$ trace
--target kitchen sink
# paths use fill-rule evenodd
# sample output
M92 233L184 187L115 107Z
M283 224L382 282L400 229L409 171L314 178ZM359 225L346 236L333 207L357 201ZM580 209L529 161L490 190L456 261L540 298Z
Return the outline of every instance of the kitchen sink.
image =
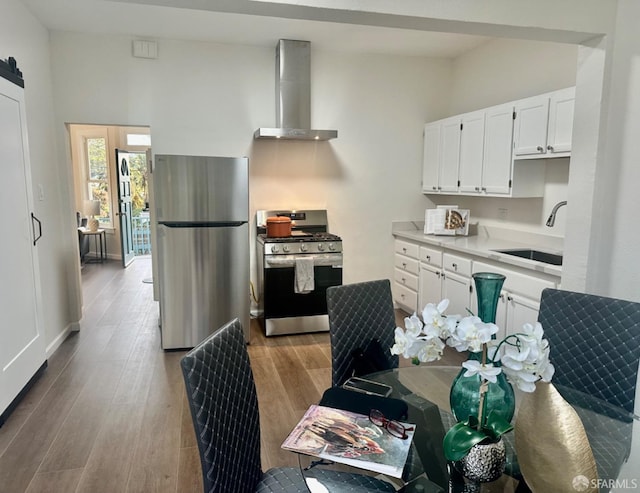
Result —
M497 252L532 260L554 265L562 265L563 255L554 254L533 249L508 249L506 250L494 250Z

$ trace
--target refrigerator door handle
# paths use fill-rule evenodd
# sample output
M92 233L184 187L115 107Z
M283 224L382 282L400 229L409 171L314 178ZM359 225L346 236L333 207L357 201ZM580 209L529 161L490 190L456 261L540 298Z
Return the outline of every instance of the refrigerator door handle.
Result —
M209 228L224 227L238 227L248 223L245 221L232 221L210 222L199 222L177 221L161 221L157 224L162 225L171 228L204 228L211 227Z

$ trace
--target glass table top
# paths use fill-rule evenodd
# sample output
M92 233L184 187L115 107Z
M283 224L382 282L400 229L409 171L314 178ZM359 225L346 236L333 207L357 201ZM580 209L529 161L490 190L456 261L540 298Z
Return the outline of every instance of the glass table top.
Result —
M484 483L480 486L466 484L445 459L442 450L442 440L445 432L456 422L450 412L449 395L451 384L460 370L460 366L433 366L426 365L399 368L370 375L365 378L389 384L393 389L392 397L404 400L409 405L409 417L406 421L417 425L410 453L401 479L385 478L407 493L412 492L436 493L442 491L457 493L476 491L484 493L530 492L524 483L516 454L514 430L503 436L507 450L507 463L505 474L495 482ZM640 426L640 418L606 402L566 387L554 385L558 392L577 414L587 435L599 474L585 489L579 481L568 491L623 491L627 488L640 487ZM340 490L336 486L323 484L320 472L323 468L368 474L374 473L338 464L322 464L309 467L316 458L299 454L300 465L310 491L322 493ZM516 416L513 423L518 427L518 417L531 414L520 413L520 407L531 405L526 395L516 390ZM531 447L546 445L534 443L544 434L531 433ZM534 472L543 474L554 467ZM552 459L554 451L549 448L548 456Z

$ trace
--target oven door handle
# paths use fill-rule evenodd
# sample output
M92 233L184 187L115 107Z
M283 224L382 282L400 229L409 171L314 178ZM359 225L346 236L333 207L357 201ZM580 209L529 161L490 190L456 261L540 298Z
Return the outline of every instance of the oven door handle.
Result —
M296 258L302 258L295 255L274 255L265 257L265 268L294 268L296 263ZM342 267L342 254L336 254L334 255L331 254L327 255L313 255L314 262L314 266L319 266ZM308 258L309 256L305 254L304 258Z

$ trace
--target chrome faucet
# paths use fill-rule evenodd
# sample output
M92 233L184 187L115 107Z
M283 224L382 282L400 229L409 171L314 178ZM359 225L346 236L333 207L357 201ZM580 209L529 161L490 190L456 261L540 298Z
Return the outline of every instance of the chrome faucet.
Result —
M567 204L567 201L561 201L556 204L553 208L546 222L546 226L551 227L553 227L555 222L556 216L556 214L559 208Z

